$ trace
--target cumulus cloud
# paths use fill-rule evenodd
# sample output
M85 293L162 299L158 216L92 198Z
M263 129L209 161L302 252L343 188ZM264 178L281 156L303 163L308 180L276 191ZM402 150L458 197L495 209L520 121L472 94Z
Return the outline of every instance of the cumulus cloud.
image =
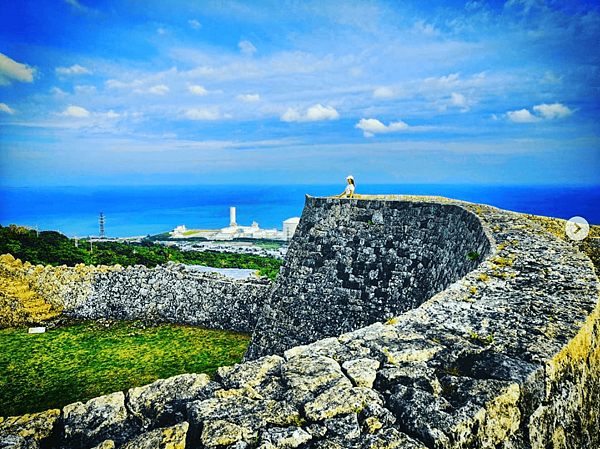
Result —
M92 72L86 68L83 67L77 64L67 68L65 67L57 67L55 70L57 74L62 75L75 75L92 74Z
M14 110L4 103L0 103L0 112L2 112L10 114L14 114Z
M128 83L119 81L114 79L110 79L105 82L105 86L108 88L115 89L130 88L135 88L139 87L144 84L142 80L134 80Z
M202 27L201 23L194 19L190 20L188 20L188 24L193 28L198 29Z
M540 118L530 113L530 111L526 109L524 109L517 111L510 111L506 113L510 121L517 123L530 123L537 122L541 120Z
M249 41L239 41L238 46L243 54L250 56L252 56L257 50L253 44Z
M404 91L401 87L397 86L383 86L374 90L373 94L373 98L396 98L402 95Z
M241 95L237 95L236 99L237 98L245 102L257 102L261 101L259 94L251 94L243 95L239 94Z
M452 91L451 98L452 104L455 106L466 106L466 101L465 97L461 94L456 93Z
M216 93L223 93L223 91L221 90L217 90L211 91L206 89L202 86L198 85L194 85L188 84L188 89L190 92L200 96Z
M33 82L33 76L35 69L25 64L19 63L0 53L0 85L10 85L13 80L21 82Z
M533 109L536 114L531 114L530 110L524 109L517 111L511 111L507 112L507 116L510 121L517 123L529 123L538 122L542 120L550 120L567 117L573 113L569 108L559 103L552 104L542 104L534 106Z
M53 87L50 91L52 95L54 95L58 97L66 96L68 94L57 87Z
M549 119L562 118L570 115L574 112L567 107L559 103L550 104L543 104L534 106L533 109L536 113L540 114L544 119Z
M77 117L89 117L90 115L89 111L81 107L77 106L69 106L63 113L63 115L65 115Z
M410 126L400 120L396 122L392 122L387 126L383 124L383 123L376 119L366 119L362 118L356 126L354 127L363 130L364 137L373 137L374 134L395 132L407 130Z
M302 114L295 109L290 108L281 116L281 120L287 122L303 122L327 120L334 120L339 119L340 115L332 106L323 107L321 104L317 104L317 105L310 107L305 114Z
M232 117L228 114L221 115L218 108L187 108L185 111L185 116L190 119L195 120L216 120L224 118L228 118Z
M148 93L150 93L156 95L163 95L169 92L169 88L165 85L156 85L149 88Z
M459 78L460 74L458 73L447 75L439 78L431 77L424 80L421 85L421 90L433 90L448 89L452 88L460 84Z

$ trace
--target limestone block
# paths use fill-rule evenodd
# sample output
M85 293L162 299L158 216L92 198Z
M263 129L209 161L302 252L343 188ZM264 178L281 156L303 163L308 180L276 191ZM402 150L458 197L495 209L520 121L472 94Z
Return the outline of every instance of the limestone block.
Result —
M352 386L350 380L346 378L342 372L338 362L330 358L322 356L310 356L306 357L295 357L281 366L282 377L289 387L293 389L317 394L320 390L332 384L337 384L348 387Z
M186 436L189 425L185 421L171 427L155 429L151 431L144 433L136 438L123 445L118 449L185 449L186 445Z
M214 391L210 388L206 388L210 381L209 375L204 374L182 374L171 378L158 380L151 384L141 387L130 389L127 394L129 409L132 414L141 421L143 429L168 426L183 420L187 413L186 404L194 400L206 398Z
M341 415L357 412L371 403L376 403L383 406L383 402L379 395L374 390L363 387L350 388L337 385L327 390L315 398L315 400L306 404L304 409L307 417L312 420L317 421Z
M358 419L358 410L357 412L342 416L337 416L337 417L324 420L324 424L328 431L328 435L333 435L345 438L350 440L358 438L360 435L360 431Z
M84 404L79 402L63 407L61 420L64 426L62 438L61 447L74 449L84 447L90 447L110 438L118 445L128 440L137 430L135 423L128 414L125 405L125 395L121 392L111 394L92 399Z
M260 440L262 444L269 443L275 448L280 449L294 449L311 440L313 436L301 428L295 427L272 427L260 434Z
M6 447L1 445L6 443L7 447L22 448L35 448L39 447L39 443L50 437L60 416L60 410L52 409L44 412L32 414L28 414L18 417L8 417L4 419L0 419L0 447ZM2 442L7 441L7 443Z
M364 358L359 358L361 359L350 360L343 363L342 367L354 385L368 388L372 388L374 382L377 374L377 370L380 366L380 362L376 360Z
M258 387L266 380L271 380L272 377L280 375L280 368L284 360L281 356L266 356L255 361L243 364L236 364L232 366L218 368L215 376L215 380L220 383L226 388Z
M239 426L230 422L223 420L218 420L216 421L208 421L204 423L201 438L202 444L207 447L214 447L228 445L235 443L244 439L248 440L252 438L252 429L243 426Z

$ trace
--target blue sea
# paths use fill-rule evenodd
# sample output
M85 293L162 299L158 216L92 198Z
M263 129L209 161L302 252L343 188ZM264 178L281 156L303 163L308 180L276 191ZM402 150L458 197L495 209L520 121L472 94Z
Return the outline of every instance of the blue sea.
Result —
M288 218L301 215L306 195L321 196L340 194L346 186L341 185L313 185L259 186L237 185L173 186L54 187L38 188L0 188L0 225L15 224L36 227L40 230L57 230L71 237L99 236L99 212L105 215L105 232L108 237L126 237L152 235L172 230L180 224L192 229L218 229L229 225L229 206L236 206L238 225L251 225L254 220L264 229L282 229L282 222ZM369 194L391 194L434 195L490 205L513 211L568 219L574 216L581 216L591 224L600 224L600 186L584 187L554 186L509 186L424 184L364 185L358 184L356 193Z

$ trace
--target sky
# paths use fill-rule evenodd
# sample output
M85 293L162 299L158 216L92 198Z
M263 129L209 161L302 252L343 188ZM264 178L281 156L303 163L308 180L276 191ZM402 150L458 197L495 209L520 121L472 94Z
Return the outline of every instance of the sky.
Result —
M548 0L468 1L391 1L317 0L313 1L83 0L8 0L0 3L0 187L193 184L343 184L348 173L361 183L412 183L600 185L600 7L593 1Z

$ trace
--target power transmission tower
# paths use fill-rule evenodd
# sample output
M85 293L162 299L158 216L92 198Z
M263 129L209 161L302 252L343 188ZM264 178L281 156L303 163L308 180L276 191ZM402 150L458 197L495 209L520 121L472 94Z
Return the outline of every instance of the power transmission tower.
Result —
M101 238L105 238L105 231L104 227L105 223L105 218L103 213L101 211L100 213L99 222L100 228L100 232L99 237Z

